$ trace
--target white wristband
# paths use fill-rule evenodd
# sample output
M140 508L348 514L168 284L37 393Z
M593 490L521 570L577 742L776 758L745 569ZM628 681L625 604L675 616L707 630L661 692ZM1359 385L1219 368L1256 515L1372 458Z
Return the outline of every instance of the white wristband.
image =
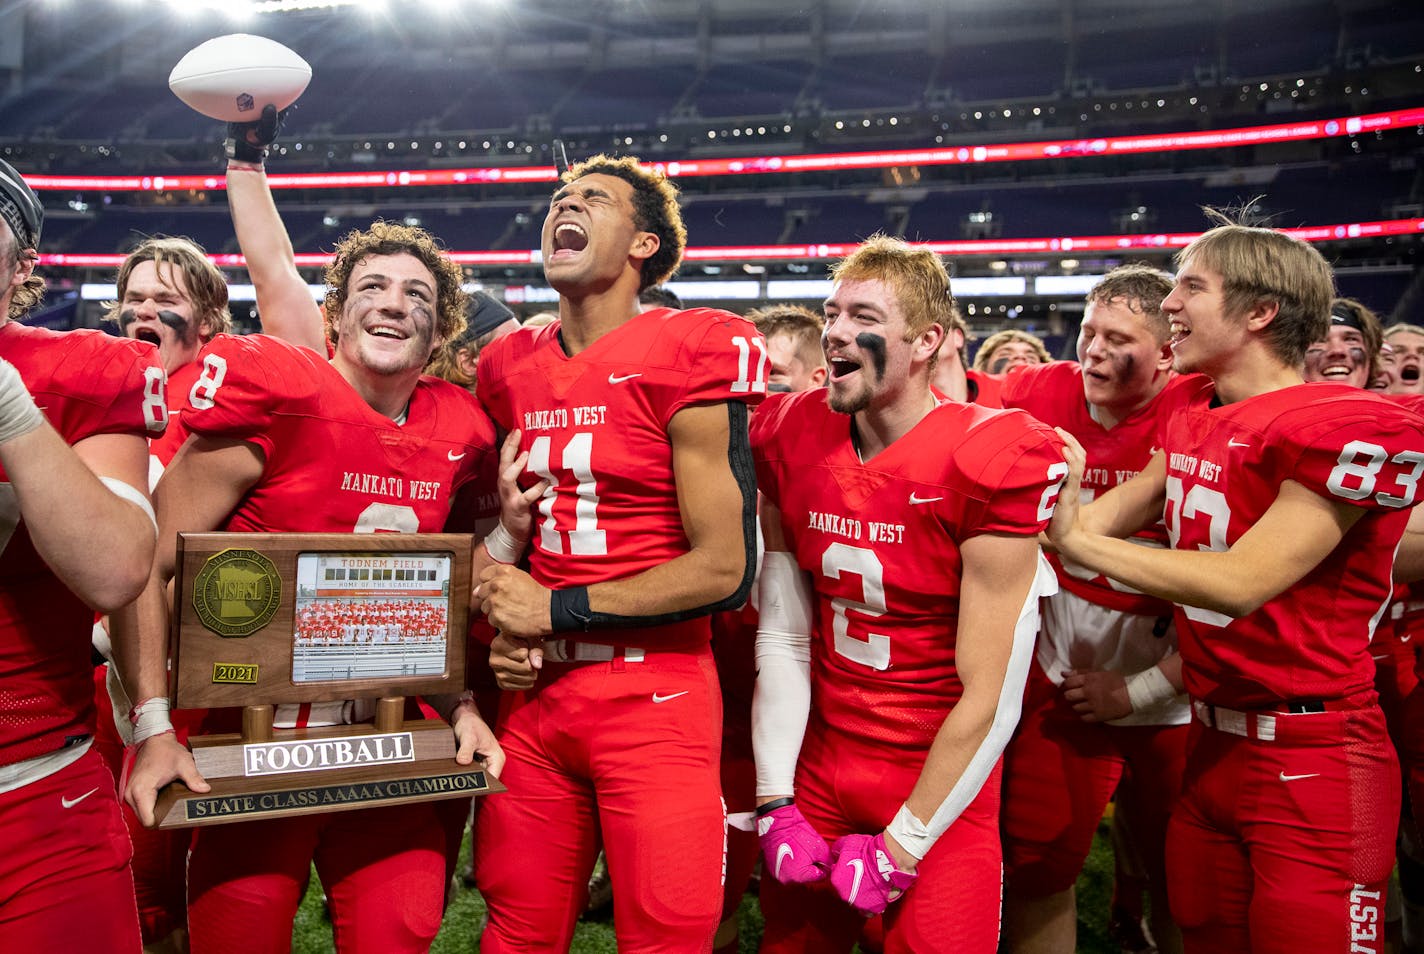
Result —
M1134 712L1139 712L1174 698L1178 693L1161 669L1154 665L1141 672L1127 677L1125 681L1128 696Z
M888 832L909 854L921 861L937 841L938 836L932 833L927 825L919 820L910 810L907 804L902 803L900 809L887 827Z
M167 697L151 697L134 706L130 714L130 720L134 728L132 744L137 745L156 735L174 731L173 727L169 718L170 702Z
M503 564L510 565L517 563L525 548L526 543L518 541L500 522L487 534L484 540L484 546L491 557L496 561Z

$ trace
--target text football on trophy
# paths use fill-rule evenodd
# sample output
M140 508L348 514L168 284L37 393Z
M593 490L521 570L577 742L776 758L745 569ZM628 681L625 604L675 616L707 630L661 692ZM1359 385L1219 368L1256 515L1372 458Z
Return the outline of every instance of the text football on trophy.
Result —
M170 648L172 661L170 693L176 707L214 710L205 722L226 730L189 739L198 769L213 789L200 795L175 782L157 801L158 827L183 827L491 793L504 788L479 765L458 765L452 731L444 720L420 718L414 696L447 697L464 689L472 536L463 534L336 534L180 533Z

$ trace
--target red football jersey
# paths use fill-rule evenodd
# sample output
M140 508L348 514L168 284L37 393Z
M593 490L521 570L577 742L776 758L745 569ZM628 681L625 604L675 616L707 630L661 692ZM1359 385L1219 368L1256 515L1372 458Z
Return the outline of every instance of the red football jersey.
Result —
M968 402L984 407L997 408L1003 407L1001 396L1005 378L1001 375L995 375L973 369L966 369L966 375L968 394Z
M995 410L954 402L943 402L904 436L870 461L862 463L851 441L851 417L830 410L824 390L771 397L752 421L753 452L761 491L781 510L782 528L800 566L812 575L815 595L812 661L813 710L828 726L919 752L927 748L963 690L955 668L955 643L962 562L959 545L982 532L1034 536L1047 525L1066 469L1058 436L1023 412Z
M201 362L196 360L181 367L168 376L167 385L169 419L168 426L163 435L150 442L150 453L164 469L186 439L188 432L183 424L182 413L187 404L190 390L199 379L202 368Z
M265 456L264 474L229 517L223 529L238 532L439 532L445 527L454 492L473 477L494 446L493 426L469 392L432 377L421 377L410 400L403 426L373 410L328 361L313 351L265 335L237 336L219 335L200 354L201 376L191 389L182 420L189 431L208 437L241 440L256 445Z
M476 394L502 430L522 430L521 447L530 453L523 484L549 479L550 489L538 503L530 564L532 576L542 585L557 589L632 576L688 552L673 474L669 421L684 407L725 402L757 403L765 396L768 365L764 340L750 322L724 311L655 309L637 316L571 358L561 347L558 323L501 337L481 353ZM639 640L659 643L707 641L708 629L705 619L663 630L639 629Z
M1064 361L1018 368L1006 378L1002 394L1003 406L1023 409L1045 424L1060 427L1072 434L1083 446L1087 455L1081 498L1085 503L1138 475L1156 453L1161 423L1200 391L1201 376L1174 376L1154 399L1109 430L1095 420L1084 397L1081 366L1076 362ZM1049 556L1063 589L1093 603L1122 612L1162 617L1171 613L1171 603L1141 593L1086 568L1071 564L1066 569L1057 553ZM1134 537L1152 546L1166 546L1166 528L1161 522Z
M1254 708L1300 698L1341 698L1372 688L1375 668L1367 646L1390 597L1393 556L1424 473L1424 419L1373 394L1349 386L1317 383L1281 389L1218 408L1207 407L1215 389L1209 381L1200 384L1191 405L1166 421L1162 442L1168 454L1165 519L1175 549L1226 550L1258 521L1275 500L1282 482L1289 479L1328 499L1367 510L1330 554L1300 581L1251 614L1236 619L1197 607L1178 607L1177 623L1188 691L1195 697L1234 708Z
M0 483L0 764L9 764L60 749L68 740L94 733L94 693L90 646L94 613L55 576L33 547L9 482ZM94 331L55 332L8 322L0 326L0 355L17 369L47 420L70 445L99 434L130 434L149 438L161 433L167 418L163 370L155 346Z

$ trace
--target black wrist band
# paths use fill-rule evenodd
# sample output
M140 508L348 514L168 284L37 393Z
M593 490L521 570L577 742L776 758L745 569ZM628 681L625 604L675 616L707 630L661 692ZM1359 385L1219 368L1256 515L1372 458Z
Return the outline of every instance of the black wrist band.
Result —
M776 799L756 808L755 813L757 817L761 817L771 812L783 807L794 805L795 801L794 797L789 796Z
M589 606L588 588L580 586L553 590L551 597L551 625L554 633L574 631L585 632L589 631L592 615Z

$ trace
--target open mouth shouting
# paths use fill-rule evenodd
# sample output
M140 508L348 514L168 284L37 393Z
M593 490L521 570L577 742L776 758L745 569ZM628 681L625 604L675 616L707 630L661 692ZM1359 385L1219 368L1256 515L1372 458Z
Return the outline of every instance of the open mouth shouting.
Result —
M583 227L575 223L566 221L558 224L555 228L552 241L553 249L551 260L557 260L574 257L585 249L588 243L588 235Z

